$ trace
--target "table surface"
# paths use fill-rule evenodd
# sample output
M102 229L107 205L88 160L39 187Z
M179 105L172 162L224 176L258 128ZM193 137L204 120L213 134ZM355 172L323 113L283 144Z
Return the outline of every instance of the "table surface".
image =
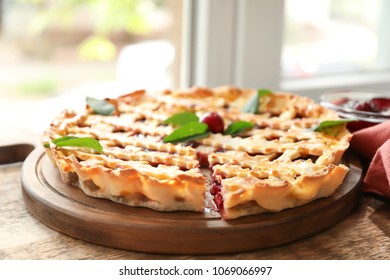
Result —
M273 248L235 254L209 255L172 255L150 254L115 249L88 243L68 236L51 229L44 225L31 214L25 206L22 196L20 178L21 163L0 166L0 259L15 259L19 260L30 259L124 259L253 259L337 259L390 259L390 205L371 196L364 196L356 209L346 218L331 228L317 235L284 245Z
M0 165L0 259L32 260L39 259L63 259L70 260L91 259L95 260L104 259L139 259L143 260L168 259L258 259L317 260L328 259L335 260L346 259L351 260L362 259L367 260L390 259L390 203L382 201L372 196L364 195L355 210L344 219L326 231L304 239L272 248L233 254L205 255L171 255L153 254L115 249L93 244L67 236L48 227L35 218L26 207L22 196L20 174L22 162ZM27 134L25 130L0 130L0 144L3 148L0 152L0 160L10 151L5 147L16 142L26 142L33 145L37 145L37 139L35 133ZM4 135L12 135L6 139Z

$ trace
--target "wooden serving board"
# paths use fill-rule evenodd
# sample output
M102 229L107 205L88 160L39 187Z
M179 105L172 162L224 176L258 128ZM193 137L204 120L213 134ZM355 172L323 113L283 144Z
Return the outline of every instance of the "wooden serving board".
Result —
M278 213L266 213L245 217L230 221L225 221L209 213L175 212L160 212L143 208L130 207L102 199L89 197L76 187L68 186L61 181L59 172L53 165L40 147L32 152L23 165L21 176L24 201L29 210L42 222L52 228L71 236L85 241L116 248L145 252L177 254L211 254L240 252L264 248L283 244L307 237L320 232L332 226L350 213L359 201L360 193L359 183L361 179L362 171L359 161L351 155L346 155L343 162L350 167L350 171L342 184L335 194L330 197L317 200L307 205L282 211Z

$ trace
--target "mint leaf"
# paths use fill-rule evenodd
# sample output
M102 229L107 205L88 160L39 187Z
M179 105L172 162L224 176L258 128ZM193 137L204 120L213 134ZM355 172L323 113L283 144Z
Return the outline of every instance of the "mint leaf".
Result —
M52 143L59 147L69 146L74 147L83 147L90 148L100 153L103 151L103 148L99 142L99 141L93 138L87 137L78 138L73 136L66 136L59 138L52 141ZM50 147L49 143L45 143L43 147Z
M190 122L174 130L170 135L166 136L163 140L164 143L176 143L189 141L201 138L207 137L209 133L206 131L208 131L208 127L206 124L197 122Z
M344 129L344 124L346 124L346 123L355 121L357 120L351 119L340 119L338 120L330 120L322 121L318 126L313 129L313 131L317 132L321 132L334 136L336 135Z
M181 125L182 125L186 124L190 122L198 122L199 120L198 116L195 113L191 112L184 112L182 113L174 114L163 122L164 124Z
M56 144L63 141L71 139L74 139L78 137L72 136L64 136L59 138L58 138L51 141L52 143ZM49 142L48 142L44 144L44 147L49 148L50 146Z
M258 92L257 93L260 98L267 95L272 94L272 91L268 89L258 89Z
M247 102L244 106L242 110L243 113L248 113L257 114L259 111L259 104L260 98L267 95L272 94L272 91L268 89L259 89L256 94L253 95Z
M208 132L205 133L192 135L185 137L174 140L168 141L164 138L164 143L173 143L173 144L182 142L186 142L190 141L204 138L208 137L210 133Z
M253 128L254 125L250 122L246 121L238 121L230 124L224 132L223 134L226 135L230 135L234 136L242 132L247 129L252 128Z
M116 109L114 105L110 103L105 100L101 100L91 97L86 97L86 102L93 110L95 114L97 114L107 116L113 115Z

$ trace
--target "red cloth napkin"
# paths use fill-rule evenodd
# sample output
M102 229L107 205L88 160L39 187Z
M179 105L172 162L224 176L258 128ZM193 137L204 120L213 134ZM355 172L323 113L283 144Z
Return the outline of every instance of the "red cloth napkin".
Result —
M354 132L351 144L351 149L369 164L366 175L364 179L364 191L374 193L384 197L390 199L390 121L386 121L386 122L367 128Z

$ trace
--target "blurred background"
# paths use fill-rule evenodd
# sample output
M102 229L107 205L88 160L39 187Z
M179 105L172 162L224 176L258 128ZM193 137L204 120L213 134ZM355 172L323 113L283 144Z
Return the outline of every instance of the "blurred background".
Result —
M351 75L379 75L362 86L384 88L390 82L387 73L390 67L390 40L386 28L389 24L390 1L382 0L242 0L217 0L211 1L171 0L0 0L0 126L26 126L26 116L30 116L28 127L42 121L36 116L45 111L59 112L54 104L69 105L74 98L86 95L116 96L138 88L174 88L195 85L215 86L225 84L233 84L239 86L262 87L293 91L298 93L316 97L320 92L337 88L353 88L363 83L361 78L351 79ZM253 48L257 43L261 42L260 48ZM274 57L270 63L267 57ZM42 126L47 126L48 119Z
M298 0L287 0L285 8L286 17L282 61L283 76L287 78L297 78L323 75L344 74L342 73L389 69L389 53L387 36L388 32L386 23L390 23L386 16L385 1L377 0L322 0L318 1Z
M136 88L145 86L145 81L157 87L166 87L177 85L178 69L180 54L181 1L163 0L85 0L0 0L0 111L3 116L15 115L14 118L2 117L0 123L24 121L15 119L19 115L32 110L33 106L51 98L66 94L84 86L95 83L98 88L104 86L104 82L125 80Z

